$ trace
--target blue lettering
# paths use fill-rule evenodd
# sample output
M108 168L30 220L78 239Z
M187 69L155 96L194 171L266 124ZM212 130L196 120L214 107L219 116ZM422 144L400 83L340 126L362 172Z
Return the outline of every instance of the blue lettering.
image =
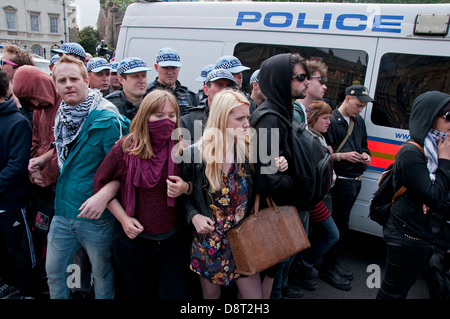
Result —
M241 26L245 23L257 23L263 20L264 26L269 27L281 28L291 26L293 23L293 14L289 12L267 12L263 18L261 12L253 11L239 11L236 23L237 26ZM396 15L375 15L371 32L401 33L402 20L403 22L405 16ZM338 30L351 31L362 31L366 29L368 17L363 14L340 14L336 20L336 27ZM298 18L296 27L300 29L318 29L329 30L332 22L332 13L325 13L322 22L317 24L307 23L306 20L306 13L303 12L298 14Z
M398 139L402 139L406 140L410 138L410 135L409 134L401 133L397 133L397 131L395 134L395 138Z
M260 12L244 12L240 11L237 20L236 25L241 26L242 26L243 22L247 22L254 23L260 21L262 16ZM253 18L246 18L246 16L249 16Z
M353 26L349 26L344 24L345 20L348 19L358 19L361 21L367 21L367 16L358 14L343 14L338 17L336 21L336 25L337 29L349 31L360 31L365 30L366 26L366 24L361 24Z
M268 13L267 13L264 19L264 25L268 27L287 27L291 25L292 24L293 16L291 13L285 12L270 12ZM272 17L284 17L285 21L282 23L272 23L271 20Z
M319 25L309 24L305 24L305 19L306 13L299 13L297 25L297 28L303 28L318 29L319 27Z
M329 29L330 27L330 26L332 15L331 13L326 13L324 16L324 20L323 22L322 29Z
M374 18L372 31L375 32L382 32L399 33L401 32L401 28L383 28L383 26L396 26L401 27L401 22L392 22L382 21L385 20L398 20L402 21L404 17L405 16L398 16L380 15L376 15Z

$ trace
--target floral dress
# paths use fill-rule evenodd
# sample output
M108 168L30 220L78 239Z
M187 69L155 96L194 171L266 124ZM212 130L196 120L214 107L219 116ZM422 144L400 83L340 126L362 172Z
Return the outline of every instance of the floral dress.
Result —
M227 235L227 231L237 224L244 218L247 207L248 199L248 180L249 176L246 175L243 166L233 164L230 168L228 175L223 174L222 189L215 193L211 194L213 199L213 205L210 205L214 212L212 217L215 226L215 230L207 233L201 240L196 236L193 241L191 252L191 269L214 284L228 286L235 279L239 278Z

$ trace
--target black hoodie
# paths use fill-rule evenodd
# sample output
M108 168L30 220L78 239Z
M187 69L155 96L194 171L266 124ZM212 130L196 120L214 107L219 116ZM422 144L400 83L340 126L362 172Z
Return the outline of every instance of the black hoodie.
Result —
M0 210L12 210L24 208L26 205L26 200L28 184L28 164L30 156L31 142L31 125L27 119L21 114L12 98L0 104Z
M255 111L250 118L250 125L255 128L258 133L258 160L255 166L256 172L255 184L257 192L264 196L271 196L277 205L294 205L300 210L308 210L309 204L302 201L298 195L306 190L302 189L299 182L294 175L293 165L289 166L288 170L282 173L277 171L271 174L262 174L262 168L274 165L274 157L279 156L284 156L289 163L293 163L290 130L279 117L272 114L266 114L260 118L260 115L267 110L275 111L291 121L293 117L293 106L291 92L291 81L292 75L290 59L291 53L275 55L264 61L261 65L259 76L259 84L261 91L265 94L267 98ZM265 155L270 155L271 161L266 163L259 153L261 148L264 151L261 145L265 137L262 133L261 129L267 129L267 151ZM279 155L272 154L271 131L276 127L279 131L279 138L272 143L278 143L279 147Z
M450 226L446 221L450 218L448 197L450 190L450 160L439 159L434 184L430 179L425 156L419 148L411 144L407 144L399 150L394 165L394 187L398 190L403 184L407 189L405 195L401 196L392 206L393 225L403 233L416 238L420 238L440 247L450 249ZM423 146L425 139L441 109L450 101L450 95L434 91L424 93L414 100L409 122L409 126L411 139ZM431 209L429 213L423 214L423 203Z

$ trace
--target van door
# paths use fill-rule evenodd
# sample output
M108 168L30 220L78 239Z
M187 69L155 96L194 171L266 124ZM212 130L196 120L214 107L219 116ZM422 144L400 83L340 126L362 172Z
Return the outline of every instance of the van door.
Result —
M350 221L350 227L354 229L367 229L372 233L381 235L381 226L367 218L369 201L376 188L381 173L392 163L399 148L409 138L408 123L412 105L415 98L424 92L435 90L450 93L450 41L445 39L399 39L381 38L379 42L376 54L373 76L369 90L375 93L374 97L376 103L368 105L365 115L365 119L368 135L368 145L372 155L372 161L365 175L357 205L366 206L365 210L355 204Z

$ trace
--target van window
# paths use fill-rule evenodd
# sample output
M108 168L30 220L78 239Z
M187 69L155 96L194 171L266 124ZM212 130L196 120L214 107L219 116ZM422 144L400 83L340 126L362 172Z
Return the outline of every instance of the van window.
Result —
M450 58L448 57L415 55L411 54L387 53L381 58L379 72L374 99L377 101L373 105L371 120L374 124L382 126L397 128L408 129L409 117L414 99L421 94L427 91L435 90L450 93Z
M328 67L328 78L326 83L327 89L324 97L330 104L333 107L344 99L345 88L354 84L364 84L366 74L368 55L365 51L358 50L342 49L323 47L312 47L262 44L246 43L238 43L234 50L234 55L240 60L243 65L252 69L244 72L245 84L248 84L248 80L253 72L258 69L263 61L272 56L282 53L298 53L306 59L317 59L325 63Z

